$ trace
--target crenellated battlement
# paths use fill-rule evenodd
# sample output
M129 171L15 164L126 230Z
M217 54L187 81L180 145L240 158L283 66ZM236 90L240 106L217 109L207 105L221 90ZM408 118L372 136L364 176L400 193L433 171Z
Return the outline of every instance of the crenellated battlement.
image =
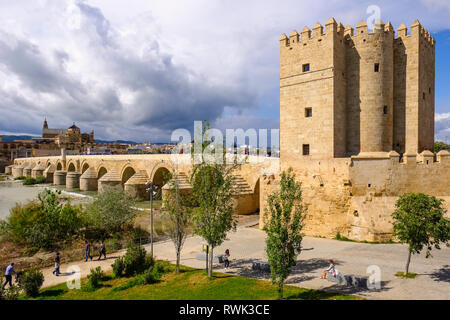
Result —
M391 22L385 23L379 18L374 24L372 32L369 31L369 27L365 21L361 21L354 29L348 24L345 28L342 23L337 23L334 18L330 18L326 23L324 28L319 22L313 26L312 30L305 26L299 34L296 29L290 33L289 38L286 34L282 34L280 40L280 45L287 47L300 43L305 43L309 41L320 40L335 35L344 38L346 37L350 39L355 37L376 35L377 34L383 33L387 35L395 34L395 30ZM394 39L402 39L406 37L420 37L423 41L428 43L433 47L435 44L435 40L427 30L422 26L418 20L415 20L410 27L410 32L408 35L408 28L403 24L401 24L397 31L397 37Z

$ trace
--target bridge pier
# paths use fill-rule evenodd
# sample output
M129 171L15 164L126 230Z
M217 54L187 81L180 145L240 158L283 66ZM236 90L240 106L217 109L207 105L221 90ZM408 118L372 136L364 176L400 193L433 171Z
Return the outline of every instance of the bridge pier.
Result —
M14 166L12 169L12 172L13 178L17 178L23 176L23 172L24 168L27 164L26 163L22 163L22 164Z
M12 168L15 166L11 165L6 167L5 168L5 174L10 175L12 174Z
M94 169L93 168L89 168L81 175L79 185L80 183L80 190L83 191L97 191L98 189L98 182L97 175Z
M54 182L54 178L55 166L52 164L51 164L44 170L43 175L46 179L47 184L48 183L52 183Z
M147 186L145 184L148 180L148 176L144 170L143 170L136 173L126 182L123 189L133 196L140 199L144 200L148 200L150 195L146 190Z
M98 185L98 189L99 193L101 193L108 187L115 187L120 186L122 189L122 180L117 170L113 169L109 171L99 179Z
M33 168L31 172L31 176L36 179L37 178L41 176L43 176L43 174L46 168L45 167L41 162L40 164L39 164Z
M54 177L53 184L56 185L66 185L66 178L67 172L60 170L58 170L54 172L53 179Z
M30 162L28 165L23 168L23 176L27 177L31 177L33 166L34 168L34 163Z
M80 178L81 174L77 172L68 172L66 176L66 188L69 189L75 189L80 187Z

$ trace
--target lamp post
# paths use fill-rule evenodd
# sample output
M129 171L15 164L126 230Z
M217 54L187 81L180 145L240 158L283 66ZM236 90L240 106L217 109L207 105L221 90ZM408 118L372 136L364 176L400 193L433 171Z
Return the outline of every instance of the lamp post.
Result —
M157 189L157 186L155 185L150 181L148 181L145 185L149 187L145 190L148 192L150 192L150 238L151 250L150 248L151 254L152 259L153 257L153 197L154 189Z

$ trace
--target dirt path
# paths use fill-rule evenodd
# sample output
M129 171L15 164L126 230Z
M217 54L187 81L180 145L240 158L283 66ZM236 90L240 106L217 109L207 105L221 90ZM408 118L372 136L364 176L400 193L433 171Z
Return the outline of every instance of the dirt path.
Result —
M396 272L403 271L406 259L407 247L397 244L366 244L325 239L305 237L302 243L303 250L299 257L298 265L294 269L287 283L301 287L353 294L372 299L450 299L450 248L445 247L441 250L433 250L434 259L425 259L425 255L413 256L410 269L419 275L414 279L401 279L394 276ZM265 233L258 229L241 227L235 232L229 233L228 240L220 247L215 249L215 254L222 254L228 248L231 253L231 267L225 271L222 265L216 264L215 270L232 274L263 279L270 279L268 274L255 273L251 268L252 261L257 260L266 261L265 252ZM338 270L345 274L350 274L362 277L367 277L367 267L375 265L380 268L382 286L380 290L355 289L319 279L322 270L326 267L330 258L334 259ZM204 269L205 261L196 259L201 250L203 241L197 236L188 238L183 249L181 263L184 265ZM61 265L61 272L66 272L67 267L75 265L79 267L81 277L86 277L92 267L101 266L104 271L109 271L115 258L125 253L125 250L114 254L105 261L80 262ZM154 250L156 258L174 262L175 252L172 242L167 241L154 244ZM65 275L58 277L52 275L52 268L43 269L45 280L44 287L66 282L71 275ZM149 253L149 245L144 246Z

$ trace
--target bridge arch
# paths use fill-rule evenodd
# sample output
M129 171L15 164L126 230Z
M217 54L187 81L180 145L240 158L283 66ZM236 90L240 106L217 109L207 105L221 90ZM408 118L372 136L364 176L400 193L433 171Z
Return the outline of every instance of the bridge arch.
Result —
M56 165L56 170L59 171L63 170L63 166L61 161L58 161Z
M169 179L169 176L172 171L171 166L161 162L154 167L150 176L150 178L153 184L157 186L158 186L159 191L166 184Z
M81 174L82 172L82 174L87 170L88 170L90 166L89 165L85 160L82 164L81 168L82 168Z
M67 169L68 172L75 172L76 170L76 166L74 162L69 162Z
M97 178L99 179L105 175L108 171L104 166L101 166L98 171Z
M137 171L131 166L127 164L122 170L121 172L121 176L122 184L124 185Z

